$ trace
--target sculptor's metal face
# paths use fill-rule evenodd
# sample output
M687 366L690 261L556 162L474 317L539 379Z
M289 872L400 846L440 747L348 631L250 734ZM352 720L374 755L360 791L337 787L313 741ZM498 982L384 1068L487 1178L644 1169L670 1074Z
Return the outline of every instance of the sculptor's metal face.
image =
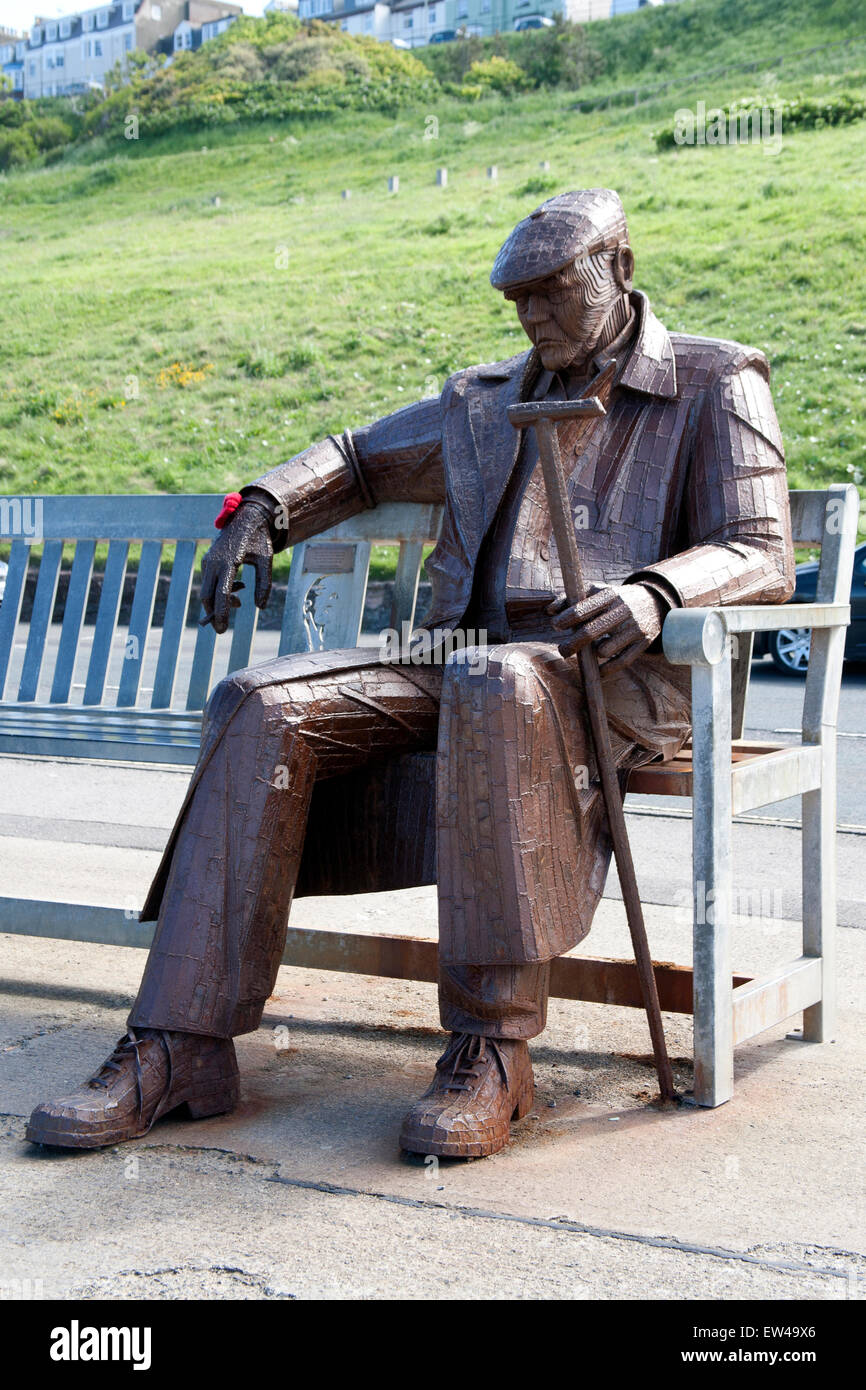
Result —
M505 292L506 299L514 302L522 327L538 350L545 370L559 370L576 361L582 361L591 356L599 341L606 320L623 293L623 286L615 270L613 252L603 252L580 261L543 280Z

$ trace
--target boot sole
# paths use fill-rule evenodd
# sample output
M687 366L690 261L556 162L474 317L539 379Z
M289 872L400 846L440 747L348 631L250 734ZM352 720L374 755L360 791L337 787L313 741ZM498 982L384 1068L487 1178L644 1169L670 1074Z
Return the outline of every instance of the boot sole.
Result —
M25 1132L25 1139L33 1144L57 1148L88 1149L102 1148L143 1137L149 1132L154 1122L131 1131L126 1127L109 1130L75 1132L46 1125L28 1123ZM156 1123L169 1117L182 1118L179 1112L185 1111L188 1119L202 1119L230 1112L236 1106L239 1096L239 1087L234 1087L227 1093L225 1089L204 1091L194 1096L179 1099L171 1110L162 1113Z
M513 1110L509 1124L501 1135L487 1140L469 1141L442 1141L424 1138L419 1136L409 1140L404 1131L400 1134L400 1144L403 1151L411 1154L430 1155L441 1157L474 1159L491 1156L505 1148L510 1140L510 1124L523 1119L531 1111L534 1100L534 1083L530 1082L521 1092Z

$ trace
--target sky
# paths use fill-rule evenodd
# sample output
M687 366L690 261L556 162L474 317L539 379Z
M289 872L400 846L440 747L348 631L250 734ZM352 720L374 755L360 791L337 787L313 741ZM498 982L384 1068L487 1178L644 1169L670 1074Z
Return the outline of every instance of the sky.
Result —
M19 32L30 28L36 15L49 18L77 13L82 10L94 8L99 0L80 0L78 4L71 0L45 0L45 4L39 4L37 0L0 0L0 28ZM252 15L262 15L265 0L240 0L244 11Z

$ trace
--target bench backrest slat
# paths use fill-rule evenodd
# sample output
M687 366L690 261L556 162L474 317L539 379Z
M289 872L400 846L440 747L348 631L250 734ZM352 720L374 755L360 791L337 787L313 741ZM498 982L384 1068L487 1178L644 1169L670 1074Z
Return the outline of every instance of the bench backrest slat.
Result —
M154 605L163 545L162 541L148 540L142 546L138 572L135 585L117 699L118 707L130 708L136 705Z
M405 622L411 627L414 621L423 552L423 541L403 541L400 545L394 585L394 592L390 617L390 626L399 631Z
M69 697L92 574L95 552L95 541L78 540L72 564L50 697L50 703L66 703Z
M197 630L193 660L185 706L187 710L202 710L207 701L215 652L216 634L212 624L199 626Z
M12 544L0 614L0 699L3 698L9 671L17 623L22 601L30 554L30 546L25 540L14 540Z
M155 709L166 709L171 706L180 644L185 624L196 557L197 546L195 540L183 540L177 544L167 599L151 702L151 707Z
M852 572L857 533L859 494L853 484L834 484L824 493L810 495L823 499L821 531L809 543L822 545L817 580L816 603L846 603L850 601ZM803 728L816 738L824 725L836 725L845 643L833 640L832 633L818 631L813 633L804 699ZM813 533L818 521L810 515Z
M35 701L37 693L47 634L55 602L61 564L63 544L61 540L52 540L45 543L38 575L18 694L18 702Z
M83 700L84 705L98 705L102 703L113 637L118 617L127 562L129 545L128 541L112 540L109 544L108 553L98 608Z
M254 603L255 587L255 572L252 566L243 565L239 573L239 578L245 587L236 594L240 601L240 607L234 611L231 648L229 658L229 671L241 670L250 664L250 655L259 612Z
M793 540L796 546L806 547L822 546L825 534L825 514L828 494L826 490L801 490L789 494Z

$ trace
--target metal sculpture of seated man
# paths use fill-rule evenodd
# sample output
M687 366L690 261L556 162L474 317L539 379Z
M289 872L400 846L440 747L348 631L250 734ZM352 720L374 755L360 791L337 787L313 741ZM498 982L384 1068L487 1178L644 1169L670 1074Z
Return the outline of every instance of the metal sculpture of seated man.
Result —
M518 224L497 255L490 282L512 302L532 347L507 361L458 371L438 396L310 448L243 489L241 504L206 556L201 599L218 632L226 630L240 563L256 566L256 603L267 601L272 554L381 502L444 503L442 534L428 565L434 593L428 628L487 630L487 644L472 660L414 665L386 664L370 648L294 654L232 674L217 686L208 705L199 760L142 917L158 923L126 1039L79 1092L35 1109L27 1133L31 1141L85 1149L143 1135L157 1118L184 1105L192 1117L227 1112L238 1098L233 1036L258 1027L281 957L314 783L405 752L438 749L436 794L441 1021L451 1035L430 1087L406 1117L399 1140L406 1151L468 1157L492 1154L508 1141L510 1122L533 1104L533 1078L527 1042L545 1027L550 961L587 935L609 866L610 846L574 651L593 640L602 666L614 756L621 773L676 752L690 732L688 671L665 662L658 637L672 606L784 601L792 593L793 561L783 449L762 352L735 343L667 333L633 283L633 257L620 198L611 190L591 189L554 197ZM517 401L576 398L612 358L617 365L591 433L576 419L560 426L560 447L590 596L576 608L566 604L533 430L512 429L506 409Z

